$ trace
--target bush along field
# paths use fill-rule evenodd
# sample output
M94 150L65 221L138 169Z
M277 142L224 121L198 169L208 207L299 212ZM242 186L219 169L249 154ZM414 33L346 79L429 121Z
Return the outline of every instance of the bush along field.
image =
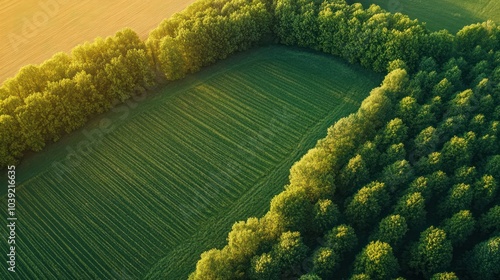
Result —
M283 192L273 198L268 212L261 217L235 223L223 248L210 250L202 254L190 279L326 279L333 278L370 279L497 279L500 275L500 223L498 184L500 179L499 131L500 113L500 28L492 21L466 26L454 35L447 31L430 32L419 22L399 13L393 14L373 5L365 10L360 3L349 5L343 0L309 1L303 0L249 1L197 1L185 11L163 22L143 43L132 30L124 30L109 38L75 48L70 55L59 54L40 66L27 66L0 87L0 167L15 162L27 152L41 150L45 145L81 126L92 116L128 99L132 95L167 81L177 80L235 52L246 49L269 37L275 37L281 44L308 48L334 55L386 75L381 85L371 91L357 112L336 122L321 141L290 169L289 182Z

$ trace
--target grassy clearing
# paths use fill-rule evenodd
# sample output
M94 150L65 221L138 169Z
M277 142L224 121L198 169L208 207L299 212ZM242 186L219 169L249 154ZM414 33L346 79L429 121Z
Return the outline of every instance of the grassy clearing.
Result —
M479 0L475 1L465 0L349 0L348 3L360 2L367 8L370 4L376 4L390 12L398 12L406 14L412 18L427 23L427 27L434 32L441 29L447 29L453 33L459 31L463 26L491 19L500 24L500 2L497 0Z
M38 64L49 58L57 52L70 50L75 46L86 41L91 41L99 36L106 37L125 27L130 27L143 38L164 19L169 17L174 13L182 10L195 0L189 0L183 1L175 0L157 1L130 1L126 0L114 1L85 0L81 1L41 0L13 1L0 0L0 56L1 60L0 83L12 76L23 66L29 64Z
M240 54L165 88L163 92L139 102L123 105L97 118L85 127L26 160L18 168L17 215L19 219L18 234L18 275L23 279L45 278L56 279L108 279L121 277L183 279L192 271L200 254L210 248L223 245L228 232L235 221L264 214L272 196L281 191L287 179L291 165L326 133L326 128L339 118L355 111L371 89L381 81L382 77L327 56L283 47L272 46ZM112 124L103 138L93 137L94 142L82 152L77 148L89 140L84 136L106 121ZM3 194L0 203L0 209L6 209L6 198ZM70 166L61 176L61 166ZM6 234L6 227L2 227L2 234Z

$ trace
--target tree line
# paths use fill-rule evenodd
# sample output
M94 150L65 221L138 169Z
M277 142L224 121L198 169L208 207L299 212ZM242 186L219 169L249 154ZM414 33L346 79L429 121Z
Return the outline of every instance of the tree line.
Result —
M29 65L22 68L15 77L6 80L0 88L0 169L19 161L27 151L41 151L46 144L57 141L64 135L84 125L92 116L107 111L112 107L128 99L135 94L142 93L166 82L181 78L221 59L236 51L247 49L260 41L262 37L270 33L271 14L269 5L260 0L238 1L211 1L198 1L183 11L164 21L143 42L132 29L125 29L105 39L99 38L92 42L76 46L69 54L58 53L40 65Z
M420 23L400 14L389 14L373 4L367 10L358 4L348 5L342 0L328 1L276 0L273 5L275 15L273 29L280 43L323 51L387 74L380 87L374 88L355 114L337 121L328 131L328 135L291 167L289 185L271 200L270 209L262 218L253 218L233 224L225 247L204 252L189 279L330 279L335 278L372 279L497 279L500 275L500 211L498 186L500 178L499 132L500 116L500 28L492 21L466 26L454 36L445 31L431 33Z

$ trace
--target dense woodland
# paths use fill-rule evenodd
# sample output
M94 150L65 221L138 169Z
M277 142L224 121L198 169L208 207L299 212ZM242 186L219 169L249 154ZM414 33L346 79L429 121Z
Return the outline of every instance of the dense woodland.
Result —
M0 167L13 162L27 151L39 151L48 143L81 126L93 115L104 111L135 94L167 81L179 79L235 52L246 49L271 37L283 44L308 48L339 56L370 69L387 74L381 86L372 90L356 113L340 120L328 130L328 135L292 167L288 184L283 192L272 199L269 212L260 218L253 218L234 224L225 247L204 252L189 279L328 279L332 278L375 279L498 279L500 275L500 210L498 186L500 178L500 27L490 21L465 27L455 35L445 31L429 32L424 25L401 14L391 14L374 5L365 9L359 4L348 5L344 0L309 1L303 0L226 0L210 1L197 1L186 10L165 21L143 43L132 30L124 30L109 38L78 46L68 55L60 53L40 66L27 66L0 87Z

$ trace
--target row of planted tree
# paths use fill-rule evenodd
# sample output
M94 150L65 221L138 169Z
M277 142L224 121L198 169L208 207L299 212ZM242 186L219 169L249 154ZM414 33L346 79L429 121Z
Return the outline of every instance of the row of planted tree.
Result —
M380 87L373 89L356 113L340 120L329 129L327 137L322 140L292 167L289 182L284 191L272 199L270 209L264 216L236 223L228 236L228 243L223 249L213 249L203 253L189 279L459 279L498 279L500 275L500 196L498 191L500 179L500 43L500 28L492 22L467 26L454 36L445 31L431 33L420 23L400 14L390 14L375 6L364 9L358 4L348 5L342 0L311 1L301 0L276 0L273 5L274 16L273 30L281 43L310 48L339 56L377 71L388 73Z
M82 126L94 115L105 111L136 94L141 93L165 82L181 78L223 58L234 52L246 49L260 41L263 36L269 33L271 14L268 10L270 6L261 1L205 1L196 2L184 11L161 23L159 27L152 31L146 41L142 41L134 31L126 28L113 36L77 46L69 54L59 53L40 65L31 65L23 67L16 76L5 81L0 88L0 169L19 160L28 151L41 151L45 145Z

